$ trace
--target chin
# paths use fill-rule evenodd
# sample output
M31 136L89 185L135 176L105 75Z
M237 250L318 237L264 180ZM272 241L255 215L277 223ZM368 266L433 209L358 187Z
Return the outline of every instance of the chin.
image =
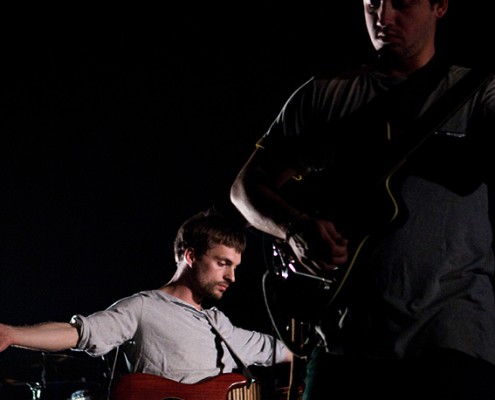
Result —
M383 45L379 51L379 56L380 58L390 60L399 59L403 58L404 52L402 48L402 47L397 46L388 44L389 45Z
M223 293L211 293L209 297L210 299L215 300L219 300L223 297Z

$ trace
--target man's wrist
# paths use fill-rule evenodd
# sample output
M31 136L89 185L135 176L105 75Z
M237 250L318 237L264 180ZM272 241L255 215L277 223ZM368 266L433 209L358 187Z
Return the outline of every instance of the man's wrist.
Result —
M303 223L309 219L309 216L303 212L299 212L289 220L290 221L286 224L285 231L285 240L288 241L291 237L300 232Z

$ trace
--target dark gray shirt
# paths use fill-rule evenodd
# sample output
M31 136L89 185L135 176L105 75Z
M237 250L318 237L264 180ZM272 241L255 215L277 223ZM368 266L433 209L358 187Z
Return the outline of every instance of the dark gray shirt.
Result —
M494 157L488 146L495 127L495 80L491 79L438 129L410 158L397 174L399 183L392 198L399 203L400 217L383 232L373 237L368 250L362 253L359 267L365 271L349 303L349 313L343 330L338 330L333 322L322 320L322 334L330 351L338 353L352 351L377 357L401 358L418 354L430 347L452 348L495 363L495 309L492 281L495 265L492 243L488 189L491 181L489 159ZM393 121L394 115L375 116L382 118L383 133L377 134L373 127L373 115L366 116L346 134L352 139L336 140L336 121L340 121L397 83L381 76L377 72L364 68L356 73L327 79L312 78L295 92L259 144L266 151L285 155L287 161L303 173L331 169L334 165L336 152L343 150L352 158L349 169L365 172L381 162L381 154L373 156L375 140L394 143L403 131L385 122ZM464 68L453 65L418 109L420 114L468 71ZM329 199L345 189L331 181L318 194L304 191L305 197L320 197L323 192L329 192ZM369 200L365 194L359 199L363 207Z

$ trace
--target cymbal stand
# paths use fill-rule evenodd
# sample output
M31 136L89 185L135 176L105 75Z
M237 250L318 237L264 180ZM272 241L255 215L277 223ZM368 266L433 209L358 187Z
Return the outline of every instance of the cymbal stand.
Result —
M31 383L26 383L30 390L31 390L32 396L32 400L37 400L41 399L41 393L42 385L38 382L33 382Z
M31 391L32 395L32 400L39 400L41 399L42 389L46 389L46 353L42 351L42 360L41 379L41 383L39 382L28 382L27 385Z

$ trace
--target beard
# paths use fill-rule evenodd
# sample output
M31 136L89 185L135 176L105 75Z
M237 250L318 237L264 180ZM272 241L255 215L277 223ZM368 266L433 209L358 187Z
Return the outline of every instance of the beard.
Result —
M220 284L224 282L206 282L204 283L198 282L196 289L197 293L202 297L205 299L210 300L219 300L223 297L224 291L220 291L218 288L219 283Z

